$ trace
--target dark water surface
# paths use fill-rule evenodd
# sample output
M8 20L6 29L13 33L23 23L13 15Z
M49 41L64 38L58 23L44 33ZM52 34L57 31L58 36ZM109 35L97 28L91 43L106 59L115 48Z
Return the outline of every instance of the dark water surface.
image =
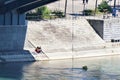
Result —
M0 63L0 80L120 80L120 55L116 55L118 56L107 56L103 57L89 58L87 58L71 59L63 60L45 61L31 62L27 62L9 63L4 63L6 64ZM87 71L82 70L82 66L85 65L89 66Z

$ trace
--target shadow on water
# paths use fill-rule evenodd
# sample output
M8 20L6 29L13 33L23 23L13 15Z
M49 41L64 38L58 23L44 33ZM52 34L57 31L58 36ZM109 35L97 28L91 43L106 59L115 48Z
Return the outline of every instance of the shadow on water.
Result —
M0 64L0 80L119 80L120 78L120 74L119 69L120 71L120 65L118 60L120 60L120 55L118 58L117 56L115 57L111 56L113 57L90 58L74 59L73 61L72 59L62 60L44 61L30 62L8 63ZM83 65L86 65L88 68L88 70L86 71L82 69Z
M23 76L23 68L28 66L32 64L32 62L28 62L20 63L22 62L17 63L15 62L13 63L0 63L0 80L21 80Z

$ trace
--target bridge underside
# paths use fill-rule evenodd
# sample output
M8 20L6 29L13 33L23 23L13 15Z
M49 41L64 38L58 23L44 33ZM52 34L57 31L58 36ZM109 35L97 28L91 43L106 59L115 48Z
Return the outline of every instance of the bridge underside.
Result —
M5 13L15 10L18 12L23 13L30 10L43 5L56 1L58 0L0 0L0 13Z

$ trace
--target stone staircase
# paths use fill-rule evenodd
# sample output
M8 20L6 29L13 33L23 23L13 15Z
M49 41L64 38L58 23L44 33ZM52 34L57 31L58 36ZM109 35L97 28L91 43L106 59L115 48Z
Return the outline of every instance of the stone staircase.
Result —
M30 51L32 56L33 56L35 60L49 60L49 58L44 52L38 53L35 52L35 48L30 49L28 50Z
M32 53L36 61L37 60L49 60L48 56L45 55L47 54L41 53L37 54L39 53Z
M34 57L31 55L29 51L25 50L21 51L12 51L0 52L0 62L10 62L23 61L35 61Z
M25 49L29 50L31 54L34 58L36 60L49 60L49 58L44 52L38 53L35 52L35 48L36 48L34 44L30 41L26 39L25 44Z
M108 19L104 20L104 40L109 41L113 40L112 39L116 40L120 40L120 19L116 18L111 18L113 19Z

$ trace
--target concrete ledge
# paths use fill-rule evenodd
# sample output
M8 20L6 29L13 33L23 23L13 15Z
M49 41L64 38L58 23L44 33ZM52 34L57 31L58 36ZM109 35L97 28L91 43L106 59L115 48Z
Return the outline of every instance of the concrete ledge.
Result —
M18 51L4 52L0 52L0 62L13 62L24 61L28 61L43 60L49 60L62 59L77 58L93 57L107 56L114 55L120 55L120 47L115 47L117 48L108 48L93 50L89 50L77 51L61 52L45 53L44 54L42 53L38 54L33 51Z
M6 52L8 51L4 52L0 52L0 62L10 62L23 61L35 61L34 57L33 57L29 51L25 50L21 51L10 51Z
M51 60L58 59L62 59L75 58L81 58L90 57L94 57L107 56L116 55L120 55L120 47L116 48L108 48L93 50L95 49L91 50L77 51L78 52L72 51L74 52L70 51L72 52L62 52L50 53L46 53L46 54L49 58Z

